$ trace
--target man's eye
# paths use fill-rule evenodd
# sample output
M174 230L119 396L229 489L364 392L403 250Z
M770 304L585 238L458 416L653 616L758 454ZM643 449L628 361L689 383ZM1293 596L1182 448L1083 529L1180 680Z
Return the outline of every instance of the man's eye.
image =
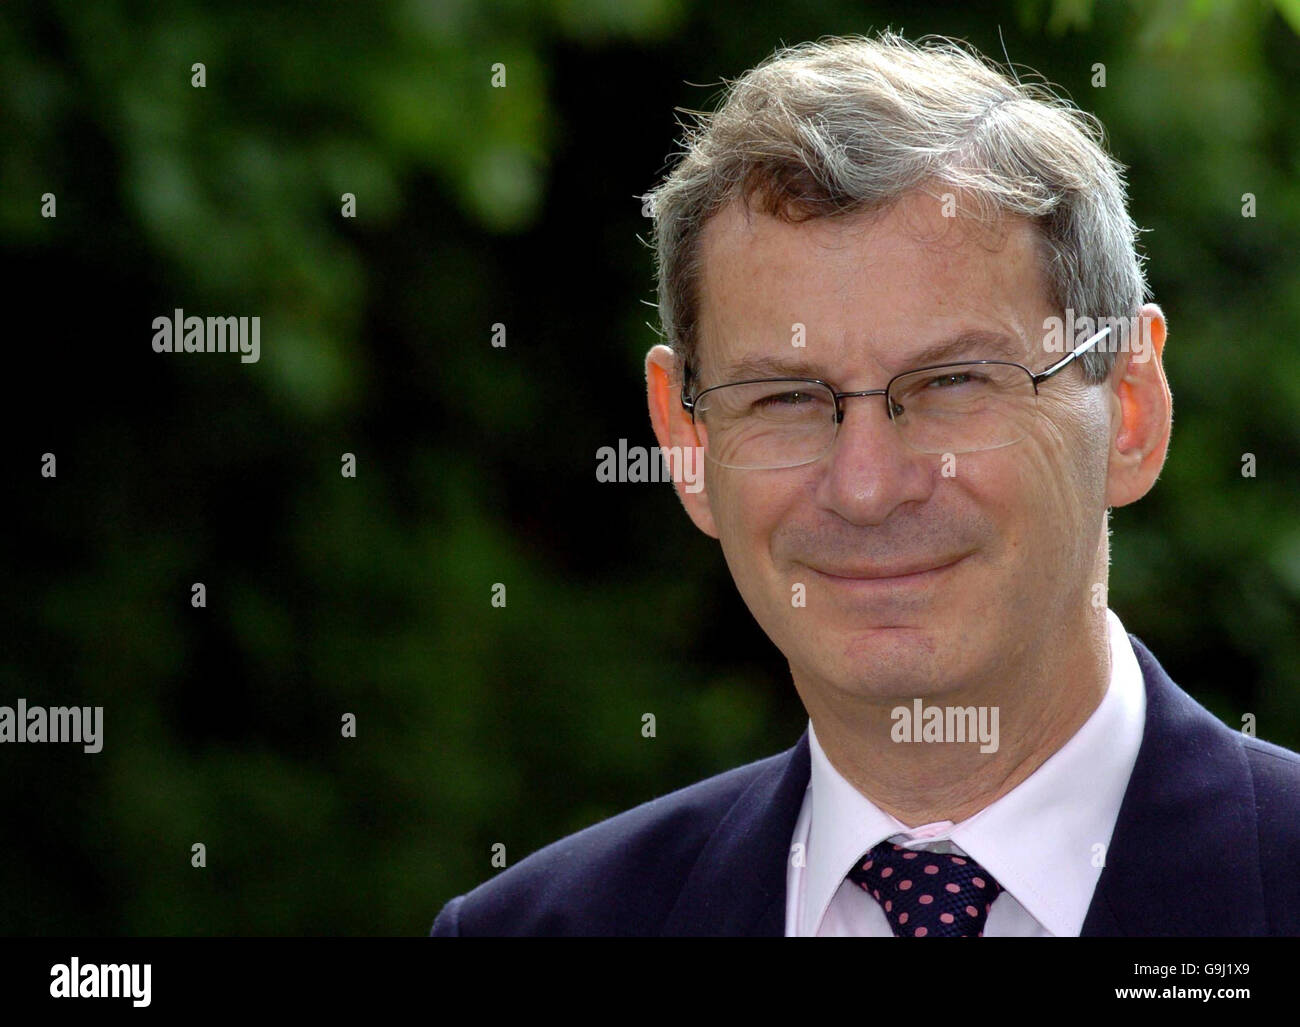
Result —
M926 388L949 388L969 384L978 384L985 380L971 372L960 372L941 375L928 379L925 383Z
M756 402L756 407L796 406L814 402L816 398L813 394L806 391L787 391L763 397Z

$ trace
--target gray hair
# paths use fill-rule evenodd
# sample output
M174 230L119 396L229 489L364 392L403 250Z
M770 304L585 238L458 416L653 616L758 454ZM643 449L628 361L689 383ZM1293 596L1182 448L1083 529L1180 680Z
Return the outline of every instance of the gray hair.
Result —
M706 221L734 199L758 199L763 212L790 222L886 210L906 192L936 183L973 202L978 216L987 222L1005 213L1029 218L1039 229L1043 268L1054 304L1102 324L1135 317L1149 292L1136 246L1138 230L1127 212L1123 166L1107 155L1102 124L1042 84L1020 82L974 50L945 37L924 37L915 43L888 31L874 39L859 35L827 38L780 49L728 86L716 113L695 112L699 125L685 127L682 157L666 179L643 197L653 215L659 314L665 339L676 353L679 376L685 365L698 374L699 239ZM1117 357L1103 342L1081 358L1086 382L1105 381Z

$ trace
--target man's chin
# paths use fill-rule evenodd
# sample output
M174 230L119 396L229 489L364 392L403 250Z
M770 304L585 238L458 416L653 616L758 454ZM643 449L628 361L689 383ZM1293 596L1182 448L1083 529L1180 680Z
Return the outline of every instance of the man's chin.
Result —
M865 626L857 625L849 635L836 647L847 661L865 660L874 662L913 659L919 656L932 661L940 654L942 647L936 639L941 635L932 627L913 623L882 623Z
M932 629L909 624L892 625L883 624L865 629L858 628L849 639L829 640L819 650L806 652L811 664L822 664L818 677L836 684L841 691L878 699L912 698L953 688L962 672L954 652L938 640L941 636ZM837 653L837 658L828 666L828 653Z

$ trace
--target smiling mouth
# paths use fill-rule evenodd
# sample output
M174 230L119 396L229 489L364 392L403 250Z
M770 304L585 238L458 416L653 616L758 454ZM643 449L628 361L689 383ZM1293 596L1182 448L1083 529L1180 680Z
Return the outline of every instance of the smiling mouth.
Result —
M850 585L868 587L872 585L895 585L928 582L949 569L961 563L969 553L940 564L926 565L914 565L892 569L862 571L843 569L838 573L820 569L810 565L814 572L830 581Z

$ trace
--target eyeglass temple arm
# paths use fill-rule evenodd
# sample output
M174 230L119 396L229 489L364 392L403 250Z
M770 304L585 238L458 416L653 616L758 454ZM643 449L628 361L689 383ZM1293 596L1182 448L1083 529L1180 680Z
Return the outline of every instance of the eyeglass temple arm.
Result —
M691 371L689 365L684 364L681 391L681 405L688 411L694 414L694 399L687 396L687 384L690 380L691 376Z
M1058 372L1090 348L1095 345L1111 331L1111 326L1107 326L1092 336L1057 363L1033 376L1035 383L1045 380Z
M1111 331L1111 326L1107 326L1096 333L1054 365L1033 376L1036 383L1046 380L1057 373L1071 362L1095 345ZM693 413L694 409L694 400L687 395L687 385L691 376L689 366L684 366L681 394L681 403L684 408ZM866 395L866 393L856 393L855 395Z

